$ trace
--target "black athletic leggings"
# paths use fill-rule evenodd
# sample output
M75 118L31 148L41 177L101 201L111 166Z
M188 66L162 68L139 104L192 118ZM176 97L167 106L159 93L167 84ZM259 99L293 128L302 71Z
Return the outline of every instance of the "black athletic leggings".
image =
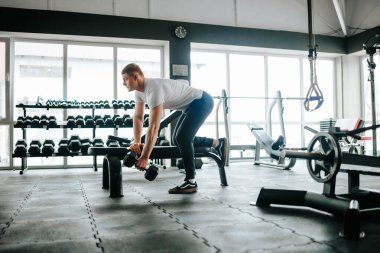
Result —
M211 147L212 145L213 139L205 137L197 137L195 136L197 132L213 109L214 104L213 99L207 92L203 91L202 97L193 101L185 111L183 111L177 123L173 132L173 144L178 146L183 160L184 167L186 172L186 176L185 180L190 179L194 179L195 177L194 150L194 146L206 146Z

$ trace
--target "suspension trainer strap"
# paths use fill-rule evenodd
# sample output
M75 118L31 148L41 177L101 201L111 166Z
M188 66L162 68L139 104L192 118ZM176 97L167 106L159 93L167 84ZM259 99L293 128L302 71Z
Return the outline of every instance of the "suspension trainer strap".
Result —
M316 49L314 48L309 50L310 74L310 82L311 84L305 98L304 103L304 108L308 111L312 111L316 110L320 108L324 101L323 93L322 92L318 85L316 71Z
M308 19L309 41L309 53L308 58L310 65L310 82L311 84L305 98L304 103L304 108L308 111L313 111L318 109L323 104L324 100L322 92L318 85L316 73L316 59L317 57L315 41L313 34L312 27L313 29L312 22L312 1L308 0Z

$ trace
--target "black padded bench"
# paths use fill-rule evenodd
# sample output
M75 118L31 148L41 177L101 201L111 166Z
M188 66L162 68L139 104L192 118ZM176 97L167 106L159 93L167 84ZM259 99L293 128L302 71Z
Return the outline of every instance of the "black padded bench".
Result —
M104 155L103 164L103 189L109 189L111 198L119 197L123 197L122 178L122 165L121 161L129 151L129 148L123 147L91 147L88 151L90 155L98 156L99 155ZM228 186L227 181L223 163L220 157L216 154L208 147L195 147L194 151L195 157L208 157L214 160L217 164L219 169L219 173L222 186ZM150 156L150 159L162 159L181 158L180 152L177 146L162 146L158 147L154 147Z

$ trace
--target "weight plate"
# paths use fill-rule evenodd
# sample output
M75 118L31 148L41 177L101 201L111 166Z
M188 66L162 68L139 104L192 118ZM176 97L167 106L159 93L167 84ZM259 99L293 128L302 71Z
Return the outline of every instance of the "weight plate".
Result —
M323 183L328 182L335 177L338 172L340 168L341 162L341 152L339 144L335 137L328 133L320 132L315 135L311 141L307 149L308 153L320 153L327 157L322 160L308 159L307 162L308 171L311 176L315 181Z

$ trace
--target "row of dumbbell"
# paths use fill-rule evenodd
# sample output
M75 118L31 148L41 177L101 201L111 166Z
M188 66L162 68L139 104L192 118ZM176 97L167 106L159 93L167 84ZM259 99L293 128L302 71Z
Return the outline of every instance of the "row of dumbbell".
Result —
M67 119L67 127L69 128L82 127L91 127L102 126L113 127L117 126L122 127L120 126L132 127L133 125L133 120L131 116L127 114L122 115L124 116L116 115L115 114L112 118L110 115L105 115L102 117L98 115L92 116L88 115L84 117L80 115L76 116L77 117L72 116L68 116ZM147 127L149 124L149 114L145 114L144 117L144 127Z
M116 115L112 117L109 115L105 115L103 116L97 115L93 117L89 115L83 117L82 115L72 116L68 116L67 119L66 125L68 128L89 127L104 126L111 127L120 126L133 127L133 120L131 116L127 114L123 115L124 116ZM58 125L55 116L51 116L41 115L41 117L37 116L32 117L30 116L23 117L21 116L17 118L15 125L16 128L27 128L28 126L35 127L39 127L43 128L46 127L50 128L54 128L58 127ZM144 127L147 127L149 124L149 115L145 113L144 118Z
M130 109L134 109L135 107L135 101L131 100L112 100L111 103L109 101L103 100L97 101L79 102L75 100L74 101L60 100L53 100L49 99L46 103L46 106L53 107L55 106L60 107L73 107L94 108L103 108L108 109L112 107L114 109L123 109L125 110Z
M78 135L73 135L69 138L62 138L58 143L57 151L56 149L56 145L52 139L46 139L42 144L40 140L32 140L27 148L27 142L23 139L17 141L15 145L14 156L17 157L26 157L28 152L30 156L51 156L57 152L57 155L63 155L61 156L70 155L73 153L79 153L79 152L83 155L88 155L88 150L91 146L96 147L104 147L104 143L102 139L97 137L91 141L89 138L85 138L81 139ZM128 143L124 143L120 144L119 142L112 140L107 140L106 145L110 147L128 146Z
M54 116L41 115L41 117L37 116L32 116L34 117L28 116L25 117L19 116L17 119L15 123L15 127L21 128L25 128L29 126L36 127L57 127L58 125L56 119L56 117Z

